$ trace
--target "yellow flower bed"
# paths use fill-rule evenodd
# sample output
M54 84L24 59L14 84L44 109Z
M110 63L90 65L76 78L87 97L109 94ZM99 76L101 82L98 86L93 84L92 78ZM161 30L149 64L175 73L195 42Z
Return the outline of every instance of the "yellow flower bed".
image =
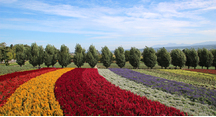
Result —
M0 116L5 116L3 115L10 116L41 116L41 115L45 116L49 115L54 116L63 116L63 112L60 107L58 101L56 101L54 93L54 89L55 83L59 77L65 73L75 68L63 68L65 69L61 69L44 74L43 74L32 79L25 83L15 90L15 91L7 101L5 105L2 107L0 107Z
M212 80L216 80L216 75L212 74L198 72L190 71L179 69L160 69L158 70L163 71L177 74L184 75L192 77L200 78L204 78L204 79L212 81Z

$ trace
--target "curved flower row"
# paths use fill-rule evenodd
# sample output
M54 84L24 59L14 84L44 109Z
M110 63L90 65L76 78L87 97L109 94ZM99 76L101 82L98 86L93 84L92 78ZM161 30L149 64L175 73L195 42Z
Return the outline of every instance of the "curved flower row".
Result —
M10 97L6 103L3 107L0 107L0 115L5 115L12 116L16 115L27 116L33 116L38 115L36 116L46 115L44 116L51 115L58 115L62 116L64 114L63 113L58 102L56 101L54 93L54 86L57 79L63 74L73 69L74 68L64 68L66 69L61 69L47 73L43 74L32 79L25 83L15 90L15 91Z
M193 77L198 78L201 80L206 80L210 83L208 84L212 84L215 85L216 83L216 75L212 74L205 73L192 71L185 70L179 69L159 69L160 71L164 71L177 74L189 76Z
M188 113L189 115L202 116L214 116L216 115L215 110L216 112L216 108L213 107L215 106L206 105L208 104L203 104L191 101L189 98L184 98L186 97L171 94L157 89L153 89L144 85L140 83L136 83L136 82L120 76L112 72L108 69L98 69L99 74L103 76L107 80L113 84L120 87L122 89L124 89L132 92L141 96L144 96L154 101L158 101L161 103L166 105L167 106L172 106L183 111Z
M32 70L26 71L16 72L3 75L0 76L0 81L3 81L4 80L13 78L17 76L29 74L31 73L40 71L48 69L53 69L51 68L43 68L41 69Z
M143 84L154 89L158 89L173 94L182 95L182 96L190 98L192 101L196 101L207 104L216 106L216 90L212 90L199 87L196 87L190 84L188 84L171 80L164 79L162 78L149 75L147 75L127 69L114 68L110 68L110 70L117 74L126 78Z
M58 100L64 111L65 115L152 115L150 116L157 115L184 115L184 113L179 110L172 107L168 107L156 101L156 102L147 99L147 98L136 95L128 91L123 90L107 81L105 78L99 75L97 69L90 68L88 69L77 68L64 74L57 80L55 87L55 91L56 99Z
M22 72L18 72L14 73L1 76L0 87L0 94L1 92L0 99L0 107L4 105L6 101L14 92L18 87L32 78L33 78L42 74L52 71L57 70L54 68L42 68L42 69L27 71Z
M216 76L216 70L210 69L184 69L186 70L198 72L206 73L215 74Z

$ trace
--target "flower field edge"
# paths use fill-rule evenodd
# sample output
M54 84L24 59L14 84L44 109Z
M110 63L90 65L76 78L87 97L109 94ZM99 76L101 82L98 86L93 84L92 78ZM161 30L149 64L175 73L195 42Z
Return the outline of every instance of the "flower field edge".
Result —
M141 83L146 86L150 87L154 89L159 89L163 91L167 92L171 94L181 95L185 97L189 98L193 101L199 102L199 103L211 105L216 107L216 90L208 89L200 87L193 86L193 85L175 81L171 80L163 79L165 78L156 77L149 75L148 75L141 73L128 69L113 68L109 68L111 71L121 76L134 81Z
M24 83L31 79L35 77L43 74L48 72L58 70L54 68L44 68L46 69L42 68L44 69L32 70L28 72L26 70L23 74L23 72L16 73L12 75L13 77L10 78L11 74L7 75L5 75L5 79L1 81L0 82L0 94L1 92L0 99L0 107L2 107L10 96L12 95L10 94L13 94L16 89L17 88Z
M214 116L216 115L215 111L216 109L212 106L206 105L208 104L203 104L196 102L192 102L189 98L185 98L185 97L167 93L167 92L162 91L157 89L153 89L142 84L128 79L118 75L108 69L98 69L99 74L105 78L110 82L115 85L120 87L122 89L126 90L130 91L129 90L135 94L142 96L146 96L149 100L150 99L154 101L158 101L161 103L166 105L167 106L172 106L183 111L188 113L188 115L203 116Z
M38 116L45 115L43 116L52 115L58 115L62 116L63 112L60 107L58 100L57 102L56 100L54 92L54 88L56 80L63 74L74 69L75 68L62 68L64 69L60 69L46 73L31 79L18 87L15 91L8 99L5 105L1 107L0 108L0 115L3 116L3 115L10 116Z
M216 75L216 70L210 69L183 69L185 70L198 72L207 73Z
M64 115L121 115L184 115L184 113L179 110L172 107L168 107L158 102L153 102L144 97L141 97L130 92L131 91L126 91L119 88L109 82L103 77L98 73L97 69L91 68L77 68L64 74L56 81L55 90L56 99L59 103L64 111Z

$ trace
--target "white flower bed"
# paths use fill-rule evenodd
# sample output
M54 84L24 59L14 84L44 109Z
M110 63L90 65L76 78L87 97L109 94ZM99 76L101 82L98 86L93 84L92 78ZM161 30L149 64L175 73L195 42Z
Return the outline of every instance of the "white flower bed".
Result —
M201 116L211 116L216 115L216 111L215 107L204 104L199 103L190 101L190 99L180 96L167 93L160 90L149 88L151 87L146 87L145 85L135 82L120 76L114 73L108 69L98 69L99 74L103 76L105 78L110 82L115 85L121 87L119 88L124 89L132 92L141 96L144 96L151 100L156 101L158 101L163 104L167 106L171 106L181 110L182 111L186 112L190 115Z

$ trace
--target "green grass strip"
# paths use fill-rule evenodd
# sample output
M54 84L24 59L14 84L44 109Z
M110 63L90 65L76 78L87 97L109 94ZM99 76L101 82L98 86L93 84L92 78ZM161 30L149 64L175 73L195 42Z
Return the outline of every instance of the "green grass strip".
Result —
M124 89L132 92L141 96L144 96L154 101L158 101L161 103L166 105L167 106L171 106L181 110L182 111L186 112L190 115L201 116L211 116L216 115L216 108L212 106L195 102L190 101L190 99L188 98L184 98L184 97L171 94L164 92L160 90L154 89L149 88L151 87L146 87L145 85L138 83L135 82L120 76L112 72L108 69L98 69L99 74L106 78L107 80L113 84L114 84L122 89Z

